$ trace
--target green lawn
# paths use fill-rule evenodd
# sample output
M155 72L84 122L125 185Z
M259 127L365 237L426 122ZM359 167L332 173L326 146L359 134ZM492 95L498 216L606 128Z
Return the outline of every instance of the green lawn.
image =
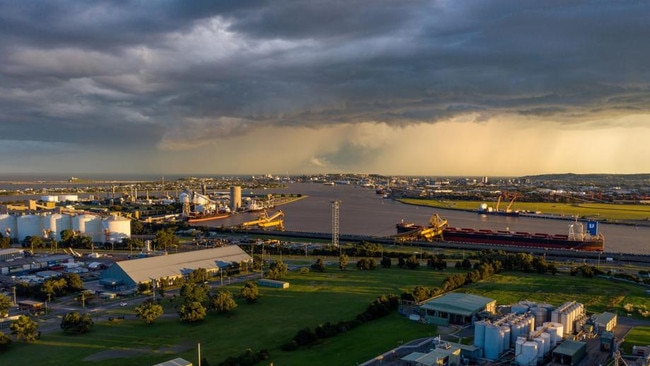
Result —
M308 349L287 353L280 350L281 346L292 338L298 330L306 326L313 328L321 323L352 319L361 312L379 295L392 293L397 295L419 284L438 287L447 274L425 270L404 270L392 268L364 272L353 269L343 272L331 269L324 273L292 274L285 279L292 285L286 290L261 288L260 303L250 305L241 301L232 316L210 314L204 322L196 325L181 324L176 316L158 320L149 327L138 320L123 320L116 324L98 320L93 331L87 335L69 336L58 332L46 334L35 344L14 343L10 350L0 356L2 364L48 364L52 365L92 363L98 365L115 365L116 359L82 362L85 358L103 351L144 349L158 351L137 353L131 357L119 359L120 365L154 364L177 356L196 362L196 345L200 343L203 356L213 365L230 356L237 356L249 348L254 350L269 349L275 363L285 365L304 365L307 358L312 365L340 364L361 362L395 346L397 341L433 335L435 328L412 322L396 314L368 324ZM185 346L185 351L173 354L167 350L173 346ZM240 290L241 284L227 286L234 294ZM166 313L173 313L172 303L165 300ZM115 315L126 312L122 307Z
M459 272L451 268L439 273L426 269L410 270L394 268L371 271L360 271L351 268L344 272L331 268L323 273L311 272L307 274L292 273L285 279L292 284L288 290L261 288L261 298L258 304L247 304L239 301L239 306L231 316L210 314L206 320L196 325L182 324L174 313L174 303L168 299L163 302L170 317L158 319L154 324L148 326L138 320L128 319L112 323L107 321L105 316L96 322L95 329L87 335L71 336L57 332L45 334L36 344L14 343L8 351L0 355L0 364L15 364L61 365L65 364L124 365L150 365L177 357L182 357L197 364L197 343L201 344L202 354L213 366L230 356L237 356L249 348L253 350L268 349L272 358L261 366L273 362L277 365L353 365L367 360L395 347L401 341L437 335L435 327L412 322L396 314L365 324L346 333L323 341L311 347L286 353L279 348L304 327L313 328L321 323L352 319L361 312L379 295L392 293L398 295L419 285L439 287L445 277ZM493 276L490 280L464 287L460 291L497 299L498 304L513 303L524 299L556 305L572 300L584 303L589 312L610 311L621 313L624 305L629 302L639 306L650 306L644 287L602 279L589 279L561 274L555 276L518 273L506 273ZM121 358L83 360L119 350L132 352ZM119 308L112 315L130 315L131 308ZM231 292L238 293L241 284L227 285ZM641 343L650 343L646 333L639 336Z
M540 211L545 214L549 214L562 215L571 217L575 216L587 218L592 218L612 222L646 220L650 219L650 205L632 204L579 203L571 204L539 202L514 202L512 209L514 210L535 212ZM412 204L449 209L477 210L482 203L486 203L493 208L497 202L461 201L444 201L420 199L400 199L401 202ZM501 208L505 209L507 205L502 203Z

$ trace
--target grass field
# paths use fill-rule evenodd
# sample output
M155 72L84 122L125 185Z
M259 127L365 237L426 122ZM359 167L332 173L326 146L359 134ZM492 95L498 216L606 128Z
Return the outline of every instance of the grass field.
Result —
M308 349L288 353L280 350L281 346L292 338L298 330L307 326L311 328L328 321L350 320L363 311L378 295L393 293L397 295L418 285L426 283L438 286L447 275L422 269L418 271L393 269L362 272L355 269L343 272L334 268L324 273L292 274L285 279L291 283L291 287L285 290L260 288L261 298L258 304L247 304L241 301L232 316L210 314L204 322L194 325L180 323L177 316L158 320L149 327L138 320L127 319L114 324L104 320L96 322L95 328L89 335L71 336L57 332L46 334L35 344L14 343L9 351L0 356L0 362L4 364L43 364L54 365L91 363L97 365L116 365L116 359L81 361L93 355L97 358L102 352L113 354L131 350L130 357L119 359L119 365L133 365L154 364L178 356L196 362L196 344L201 343L202 355L213 365L230 356L237 356L249 348L254 350L267 349L271 351L272 361L282 365L336 365L355 364L373 357L385 350L395 347L397 341L433 335L434 327L411 322L395 314L389 317L370 323ZM128 308L117 309L113 316L131 314ZM170 303L165 301L165 313L175 313ZM234 293L238 293L241 285L226 286ZM174 348L184 346L186 351L165 353ZM134 352L140 349L154 350L157 352Z
M645 221L650 220L650 205L632 204L579 203L574 204L535 202L514 202L512 209L514 210L535 212L540 211L545 214L550 214L567 216L572 217L577 216L583 218L593 218L603 221L613 222L636 221ZM407 203L448 209L477 210L481 204L487 202L471 201L445 201L418 199L400 199L401 202ZM488 205L494 207L496 202L489 202Z
M231 316L209 314L205 321L194 325L180 323L173 308L174 304L171 300L164 300L166 314L173 314L148 326L133 317L132 308L121 308L112 312L113 316L126 315L127 319L113 323L107 321L105 316L97 320L95 328L91 333L79 336L64 335L60 332L47 333L35 344L14 343L8 351L0 355L0 364L65 365L69 364L120 365L152 365L178 356L197 363L197 343L201 344L202 354L213 366L230 356L237 356L249 348L253 350L268 349L272 358L261 366L273 362L277 365L355 365L393 348L403 341L437 335L435 327L412 322L396 314L363 325L344 334L321 342L311 347L291 352L284 352L279 348L294 336L298 330L307 326L312 328L327 321L334 322L352 319L379 295L392 293L398 295L419 285L438 288L445 277L459 272L452 269L437 273L424 268L412 270L394 268L371 271L360 271L351 268L345 273L331 267L324 273L311 272L307 274L292 273L285 279L292 284L285 290L261 288L261 298L258 304L249 304L239 301L239 306ZM561 274L554 276L516 273L494 275L490 280L464 287L459 291L472 293L496 299L498 304L512 303L525 299L557 305L572 300L584 303L590 313L606 310L620 312L626 302L648 307L650 303L643 288L630 284L601 279L588 279ZM231 292L238 293L241 283L226 286ZM110 356L120 356L123 358L104 358ZM641 341L648 336L641 334Z

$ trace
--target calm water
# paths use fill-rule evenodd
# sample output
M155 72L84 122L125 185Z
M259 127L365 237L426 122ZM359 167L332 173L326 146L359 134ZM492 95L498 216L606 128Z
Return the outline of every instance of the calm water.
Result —
M284 224L287 231L321 232L332 233L332 201L340 200L339 217L340 234L353 234L377 236L387 236L395 233L395 224L401 220L426 225L432 214L437 213L449 221L450 226L498 230L505 230L561 234L567 234L569 221L559 220L537 219L521 217L486 216L475 213L435 209L403 204L389 199L384 199L373 190L352 185L325 186L321 184L293 183L285 189L254 190L255 194L274 193L300 193L310 197L279 207L285 214ZM606 252L650 254L650 227L635 227L619 225L600 224L600 230L606 237ZM235 225L255 218L256 214L239 214L230 218L203 223L210 226Z

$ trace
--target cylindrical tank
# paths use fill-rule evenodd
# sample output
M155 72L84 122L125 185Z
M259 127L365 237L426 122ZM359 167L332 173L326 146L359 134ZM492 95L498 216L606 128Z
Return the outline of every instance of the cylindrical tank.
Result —
M131 220L127 218L122 217L115 215L113 215L103 220L102 222L104 230L108 231L107 235L108 241L112 243L116 242L120 242L122 239L131 237Z
M72 222L72 229L78 232L91 238L92 242L104 242L104 232L101 219L99 216L87 214L81 214L73 217Z
M42 237L43 233L42 216L29 214L31 215L25 215L17 217L17 230L18 234L17 236L18 240L24 240L28 236L33 236Z
M48 215L43 217L43 229L48 232L49 238L59 241L61 240L61 232L64 230L68 230L72 229L71 218L69 215L55 213L55 214Z
M532 309L533 313L535 317L535 324L537 325L541 325L545 322L547 321L547 309L539 306Z
M230 195L231 211L235 213L238 209L242 207L242 203L241 188L240 186L232 186L230 189Z
M526 338L524 337L517 337L515 344L515 356L521 354L522 350L522 345L526 342Z
M536 343L537 343L537 358L538 360L542 360L544 356L544 350L545 348L544 343L544 339L540 337L537 337L532 340Z
M516 362L521 366L535 366L537 363L538 346L536 342L527 341L522 344L520 353L516 355Z
M41 201L48 202L58 202L59 197L57 196L49 195L45 195L47 196L41 196L40 199Z
M526 304L518 303L511 306L511 312L517 314L522 314L526 313L529 309L529 306Z
M0 214L0 233L4 237L16 238L17 232L17 220L16 216L9 214Z
M495 325L490 324L485 326L485 341L484 352L485 358L492 360L496 360L502 352L503 348L503 333L500 327Z
M504 352L510 348L511 336L511 332L510 327L511 326L505 325L501 327L501 330L503 334L503 341L502 352Z
M551 347L551 343L550 336L548 333L545 332L540 334L540 339L541 337L544 341L544 355L547 355L550 351Z
M64 202L75 202L79 200L78 195L73 195L69 194L67 195L60 195L59 197L59 201Z
M476 323L475 321L474 340L474 345L478 348L484 349L485 330L486 326L486 322L484 321L477 321Z
M179 202L182 203L190 203L190 194L186 192L182 192L179 196Z

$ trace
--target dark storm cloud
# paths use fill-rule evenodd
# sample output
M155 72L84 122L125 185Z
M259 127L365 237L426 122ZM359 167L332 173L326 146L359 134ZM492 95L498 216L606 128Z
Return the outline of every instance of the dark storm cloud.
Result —
M374 121L400 125L417 122L432 122L472 112L487 116L506 112L566 119L602 113L646 112L649 104L650 52L647 37L650 32L650 6L647 2L409 1L149 1L139 2L117 1L86 2L70 1L0 1L0 133L4 139L104 144L137 142L153 146L158 142L193 138L197 133L178 133L185 128L204 127L203 139L240 135L257 125L311 125Z

